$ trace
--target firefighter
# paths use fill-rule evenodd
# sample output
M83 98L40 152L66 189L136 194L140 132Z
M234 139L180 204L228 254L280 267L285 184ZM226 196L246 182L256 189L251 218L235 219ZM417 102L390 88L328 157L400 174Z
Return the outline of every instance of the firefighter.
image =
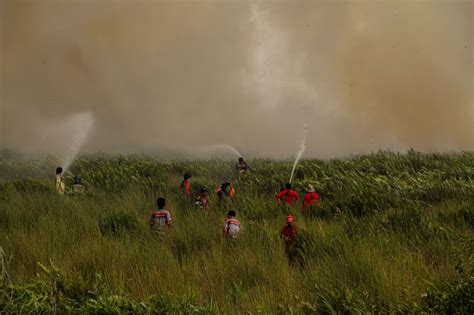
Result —
M226 222L225 220L224 228L223 233L224 231L224 236L228 239L237 239L241 229L241 225L240 221L236 219L236 211L232 210L228 212Z
M294 223L294 216L289 215L286 220L286 224L280 232L280 237L284 240L285 244L285 252L288 257L288 261L290 265L294 265L297 261L298 257L298 251L296 247L296 236L298 232L298 227Z
M303 198L303 209L317 204L319 200L319 196L315 191L314 187L311 185L309 185L307 189L307 192Z
M208 191L209 190L205 187L204 187L197 193L195 201L195 205L204 210L208 210L209 204L210 206Z
M221 184L221 185L216 191L218 198L218 202L219 206L223 206L224 205L228 206L235 193L235 189L234 188L230 182L225 182Z
M236 169L239 174L241 174L245 173L251 169L247 162L245 161L243 157L239 157L238 162L235 166Z
M296 191L293 190L292 187L291 183L287 183L284 189L283 189L276 195L276 199L285 201L287 205L293 205L294 203L300 199L300 198Z
M62 167L57 167L56 172L56 183L55 188L56 186L56 191L60 194L64 194L65 192L65 186Z
M85 191L85 185L84 185L80 176L75 176L74 179L74 183L73 187L74 193L76 193L83 194Z
M160 234L164 234L172 224L172 220L171 215L169 211L165 209L166 204L166 200L161 197L157 199L157 203L158 211L153 212L150 218L149 223L151 230Z
M191 192L189 180L191 177L192 176L188 173L185 173L183 176L183 180L181 183L181 189L182 189L185 196L189 198L193 197Z

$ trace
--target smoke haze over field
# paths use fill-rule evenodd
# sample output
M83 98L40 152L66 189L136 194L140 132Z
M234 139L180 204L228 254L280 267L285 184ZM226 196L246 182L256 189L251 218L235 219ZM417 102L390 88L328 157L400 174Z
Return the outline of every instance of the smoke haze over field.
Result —
M245 152L268 156L293 156L300 146L304 122L309 127L305 156L330 156L384 149L403 150L410 147L425 151L456 150L474 150L473 48L474 28L474 1L171 1L114 1L110 0L30 1L0 1L1 61L0 146L31 152L61 153L70 143L78 127L67 124L78 120L73 117L93 117L93 125L83 147L87 151L159 151L163 148L184 148L225 143Z

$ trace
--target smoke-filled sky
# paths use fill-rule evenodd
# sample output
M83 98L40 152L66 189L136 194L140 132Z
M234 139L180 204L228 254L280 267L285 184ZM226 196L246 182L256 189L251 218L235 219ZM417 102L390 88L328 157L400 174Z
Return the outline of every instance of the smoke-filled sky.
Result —
M308 133L305 156L331 156L373 151L379 149L403 150L412 147L423 151L474 150L474 71L473 67L474 1L355 1L147 1L77 0L45 1L0 0L1 42L1 60L0 146L30 152L57 153L84 144L84 151L158 151L173 148L180 149L225 143L249 154L271 156L292 156L299 148L306 122Z

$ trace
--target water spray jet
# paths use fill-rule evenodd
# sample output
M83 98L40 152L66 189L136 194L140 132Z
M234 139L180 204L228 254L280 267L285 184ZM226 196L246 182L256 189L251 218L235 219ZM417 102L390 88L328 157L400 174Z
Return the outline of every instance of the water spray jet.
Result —
M307 125L305 122L304 127L304 131L302 140L300 148L298 152L295 160L293 166L290 177L289 182L290 183L292 183L293 177L298 163L300 159L304 153L306 148L307 129Z
M213 147L220 148L229 150L236 154L239 158L240 157L242 156L239 151L234 148L233 146L226 144L218 144L210 146Z
M241 153L236 149L232 146L227 144L213 144L211 145L207 145L196 147L191 150L196 151L203 151L207 154L208 154L214 151L218 151L231 152L237 156L242 157Z
M73 117L65 123L64 127L69 131L67 133L71 135L69 141L66 146L64 150L60 161L65 173L69 167L70 167L84 145L90 133L93 128L95 119L91 112L86 112L73 115Z

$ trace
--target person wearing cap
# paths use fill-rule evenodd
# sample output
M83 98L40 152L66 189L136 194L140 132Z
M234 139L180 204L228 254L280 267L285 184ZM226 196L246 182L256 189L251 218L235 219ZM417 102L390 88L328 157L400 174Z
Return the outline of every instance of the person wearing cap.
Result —
M292 205L297 201L300 199L300 198L296 191L293 190L292 187L291 183L287 183L284 189L283 189L276 195L276 199L281 200L282 200L287 203L287 204Z
M227 218L225 222L223 232L224 232L224 236L228 239L237 239L240 232L241 226L241 225L240 221L236 219L236 213L234 210L230 210L227 215Z
M157 199L157 203L158 211L153 212L149 220L149 224L152 231L156 232L159 234L164 234L167 229L172 225L172 220L171 215L169 211L165 209L166 204L166 200L161 197Z
M195 200L195 205L204 210L207 210L210 204L209 200L208 189L205 187L203 187L197 194Z
M307 192L303 198L303 209L308 208L306 207L312 206L317 204L319 200L319 196L315 191L314 187L311 185L309 185L307 189Z
M188 197L192 197L192 193L191 192L189 180L191 177L192 176L188 173L185 173L183 176L183 180L181 183L181 187L183 191L185 196Z
M289 263L292 264L294 263L297 257L297 249L295 248L295 244L296 236L298 232L298 228L294 223L294 217L290 215L286 217L286 224L282 229L280 232L280 236L285 242L285 251L288 257Z

